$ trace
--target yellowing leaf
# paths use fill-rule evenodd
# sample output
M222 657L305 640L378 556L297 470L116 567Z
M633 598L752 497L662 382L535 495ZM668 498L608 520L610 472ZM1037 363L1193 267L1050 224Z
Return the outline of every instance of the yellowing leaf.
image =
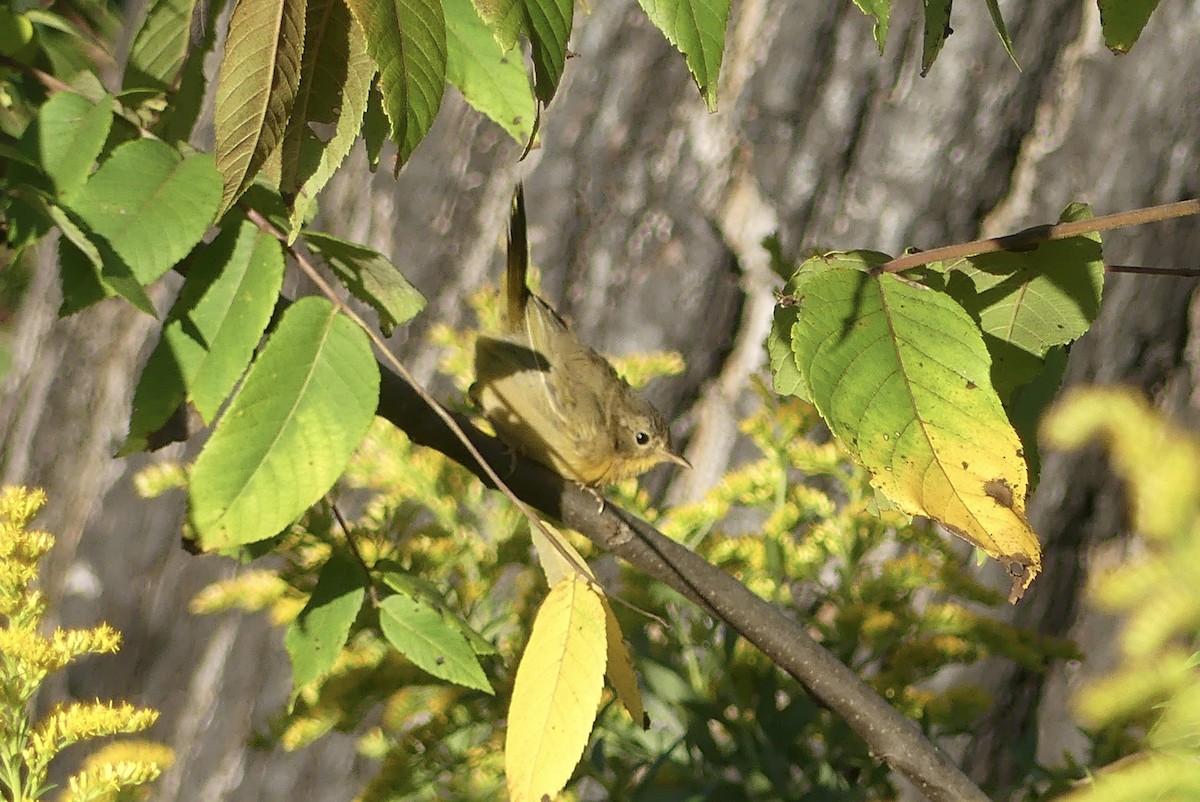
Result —
M990 381L991 360L976 323L951 297L894 275L867 273L884 255L850 253L817 258L803 265L788 287L796 302L791 346L806 389L830 428L872 475L872 483L903 511L933 518L1006 565L1014 580L1011 601L1019 598L1040 569L1040 546L1024 514L1029 482L1021 444Z
M598 710L606 661L606 623L602 598L586 579L576 575L557 583L541 606L517 673L511 702L505 752L507 783L511 802L540 802L545 798L553 799L560 793L582 755Z
M634 721L641 726L645 716L640 692L630 653L619 624L603 591L593 584L603 606L606 624L607 649L606 674L618 696ZM537 526L530 530L538 557L549 584L554 587L566 580L583 575L594 583L595 577L582 557L561 532L551 525L543 522L546 529L555 539L552 543Z
M606 597L601 594L601 600L606 618L607 650L607 663L606 674L617 695L635 723L641 726L646 726L646 719L640 691L628 646L624 639L619 623Z
M538 527L531 527L531 535L539 561L550 587L557 586L562 580L581 573L594 582L595 578L582 557L564 536L553 526L543 521L544 528L554 539L550 541Z

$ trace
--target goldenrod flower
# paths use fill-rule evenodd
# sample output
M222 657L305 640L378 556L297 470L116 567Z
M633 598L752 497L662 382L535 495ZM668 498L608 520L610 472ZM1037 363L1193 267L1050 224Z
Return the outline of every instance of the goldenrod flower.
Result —
M89 629L57 629L47 637L40 632L47 603L43 594L29 587L37 575L37 563L53 545L53 536L25 528L46 499L43 493L22 488L0 488L0 707L0 798L33 800L45 795L47 766L64 747L83 740L144 730L157 720L158 711L136 708L128 703L92 702L59 706L35 725L28 720L30 703L45 677L84 654L118 652L121 634L105 623ZM71 780L60 799L78 801L112 799L119 790L152 781L174 757L166 747L143 745L126 754L111 752L107 759L92 759Z

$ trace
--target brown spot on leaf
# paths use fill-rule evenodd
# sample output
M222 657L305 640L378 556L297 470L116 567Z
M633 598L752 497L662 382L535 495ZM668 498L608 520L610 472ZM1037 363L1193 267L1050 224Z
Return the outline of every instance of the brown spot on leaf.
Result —
M966 389L971 390L976 389L977 385L973 381L969 380L968 380L966 384Z
M1007 480L1000 478L986 480L983 486L983 491L999 505L1009 509L1013 508L1014 499L1012 489Z

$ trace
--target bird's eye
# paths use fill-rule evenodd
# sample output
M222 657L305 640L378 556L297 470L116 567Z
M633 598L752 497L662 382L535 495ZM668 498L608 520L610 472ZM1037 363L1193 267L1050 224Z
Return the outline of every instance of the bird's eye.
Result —
M640 446L644 446L648 444L650 440L650 436L646 432L642 431L638 431L635 435L635 442Z

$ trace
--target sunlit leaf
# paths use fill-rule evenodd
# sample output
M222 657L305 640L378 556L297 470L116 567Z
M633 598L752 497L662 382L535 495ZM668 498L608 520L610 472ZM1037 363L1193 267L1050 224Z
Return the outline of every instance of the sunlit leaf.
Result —
M555 798L565 785L583 753L596 716L602 690L607 651L606 620L601 598L586 579L576 574L557 583L540 608L516 676L509 712L509 723L505 747L505 768L511 802L539 802L545 798Z
M885 260L881 255L844 254L819 257L801 267L790 288L797 297L797 321L792 329L795 358L816 406L835 433L871 474L873 484L905 512L933 518L1004 563L1014 578L1013 596L1017 599L1040 569L1040 546L1024 514L1029 481L1020 443L990 382L990 357L973 319L948 296L891 274L874 275L865 271Z
M505 129L517 141L524 145L533 133L533 125L536 114L536 103L520 51L515 49L504 50L496 40L491 30L482 20L469 0L444 0L447 31L447 80L461 91L467 102Z
M865 14L874 18L873 37L877 44L878 49L881 54L885 45L889 27L891 2L887 0L854 0L855 5Z
M342 472L370 425L378 401L379 371L365 333L324 299L309 296L291 306L251 367L242 386L218 423L193 468L189 499L191 520L205 549L215 549L256 542L278 533L326 493Z
M321 232L307 231L304 239L311 249L320 255L356 298L372 306L380 316L380 328L389 336L395 326L408 321L424 308L426 301L419 291L409 283L398 268L377 251Z
M724 47L726 30L730 7L730 0L638 0L650 19L682 54L709 111L717 111L717 85Z
M628 644L624 639L619 623L606 597L601 593L601 601L605 612L607 646L606 675L633 721L640 726L645 726L645 714L642 697Z
M71 92L63 92L53 95L39 110L35 131L40 166L52 180L59 195L68 198L85 183L111 129L114 104L112 96L106 94L99 103L94 104L82 96Z
M123 84L126 89L137 88L152 88L165 91L171 88L187 56L190 27L196 0L152 0L146 17L134 38L129 55Z
M1098 0L1102 30L1106 46L1117 53L1127 53L1139 37L1150 17L1158 5L1158 0Z
M213 220L220 198L220 179L214 168L212 156L197 153L184 158L164 143L150 139L139 139L119 146L71 199L69 206L92 230L101 235L130 268L134 277L143 285L152 282L181 260L200 240Z
M387 640L417 666L436 677L491 694L492 689L477 659L474 651L458 626L435 608L416 596L398 589L380 604L380 626Z
M983 254L946 264L945 269L959 272L969 280L970 287L954 281L948 282L948 290L979 322L984 332L1038 357L1043 357L1051 347L1068 343L1085 333L1099 314L1105 271L1099 235L1093 234L1043 242L1031 250ZM1093 215L1087 204L1070 204L1060 217L1060 222L1090 219Z
M1014 48L999 6L998 0L986 0L988 9L994 26L1007 54L1019 71L1020 66L1015 53Z
M366 577L360 565L341 553L335 552L321 569L316 586L297 618L288 626L284 641L293 669L293 700L303 687L322 678L332 667L339 653L346 644L351 628L361 609L366 593Z
M245 370L274 310L283 276L283 257L280 243L246 219L237 224L231 221L211 243L197 250L189 260L187 278L163 328L161 338L148 360L134 395L129 435L122 454L147 447L147 436L158 430L185 398L191 399L204 422L209 424Z
M921 68L921 76L927 75L941 50L947 38L952 32L950 21L952 0L927 0L924 4L924 26Z
M63 268L64 300L60 314L70 314L110 295L120 295L141 311L153 317L157 314L141 283L121 256L114 252L107 242L78 222L62 208L49 206L48 213L63 235L63 241L60 245L60 262Z
M567 45L572 29L574 5L573 0L523 0L525 8L526 32L530 39L535 78L535 94L541 102L547 104L552 100L561 80L567 53Z
M392 139L398 144L400 162L405 162L431 127L443 98L447 51L445 22L440 0L348 0L349 8L366 35L366 47L379 69L379 86L382 93L383 107L390 121Z

